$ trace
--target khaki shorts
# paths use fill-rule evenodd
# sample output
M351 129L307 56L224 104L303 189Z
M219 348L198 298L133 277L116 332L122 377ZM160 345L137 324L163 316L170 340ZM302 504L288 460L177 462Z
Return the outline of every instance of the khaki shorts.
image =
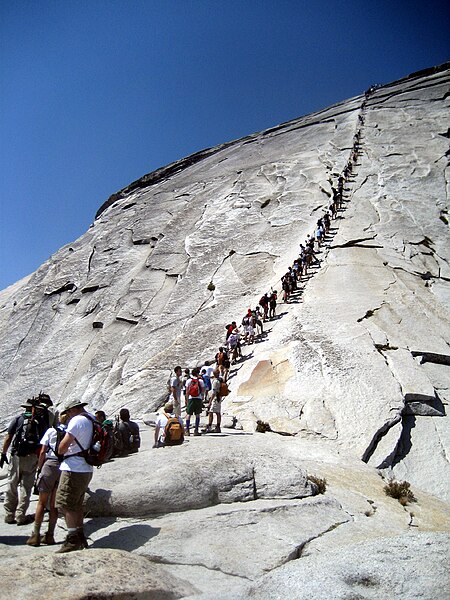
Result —
M37 482L37 488L39 492L46 493L51 493L57 487L60 477L61 471L59 470L60 462L56 459L48 459L44 464L41 471L39 478Z
M76 473L76 472L62 471L56 497L55 505L59 509L65 509L70 511L74 511L82 509L85 494L93 475L91 472Z

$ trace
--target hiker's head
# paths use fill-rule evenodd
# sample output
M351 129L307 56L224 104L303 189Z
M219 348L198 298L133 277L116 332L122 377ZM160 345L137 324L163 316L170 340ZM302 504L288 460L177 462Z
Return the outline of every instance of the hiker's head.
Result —
M103 423L106 419L106 414L104 411L100 410L99 410L95 412L95 418L101 423Z
M176 366L174 369L175 374L178 376L180 376L182 372L182 370L181 366Z
M164 412L168 413L172 413L173 411L173 403L169 402L164 405Z
M128 409L126 408L122 408L119 413L119 416L122 421L129 421L130 419L130 414Z
M68 415L69 419L76 415L80 414L85 411L85 406L87 406L87 402L81 402L76 400L71 402L66 406L64 413L65 411Z
M41 391L39 394L38 398L37 398L39 403L48 407L53 405L53 403L49 395L48 394Z
M219 352L223 352L223 347L219 347Z
M200 372L198 367L196 367L192 369L192 374L194 377L198 377L199 373Z
M69 420L69 416L67 411L65 410L64 410L59 414L58 418L59 424L65 425L67 424Z
M214 378L218 378L220 373L219 369L215 369L213 372L213 376Z

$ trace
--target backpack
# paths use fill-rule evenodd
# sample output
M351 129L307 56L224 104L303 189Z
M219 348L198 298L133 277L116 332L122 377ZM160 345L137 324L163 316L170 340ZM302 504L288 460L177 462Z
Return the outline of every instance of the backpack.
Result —
M71 456L81 456L85 459L86 463L92 466L101 467L106 462L110 444L110 436L107 428L102 425L93 417L87 414L83 414L83 416L91 422L93 426L93 433L91 442L88 448L84 449L74 436L74 440L81 449L82 451Z
M179 445L183 443L184 439L184 430L183 426L176 417L172 417L164 413L168 420L165 426L164 433L165 431L165 437L164 446L170 446Z
M118 456L122 456L124 449L123 439L121 433L119 429L119 418L120 417L116 416L116 421L113 430L113 451L112 456L116 457Z
M26 413L18 417L16 432L12 444L12 453L20 457L24 457L36 453L40 445L40 441L41 437L40 432L40 423L35 417Z
M61 425L59 425L55 428L56 430L56 438L55 447L53 448L49 446L54 453L57 457L57 458L60 463L64 460L64 455L59 453L59 446L66 433L66 429L61 427Z
M264 294L264 296L262 296L259 302L259 305L263 307L265 307L267 304L267 298Z
M123 422L127 429L129 434L128 447L126 450L130 453L134 453L138 451L140 447L141 443L140 435L138 429L131 428L127 422Z
M192 378L191 381L189 388L189 396L196 398L201 396L201 388L200 386L199 379L196 378Z
M220 387L220 391L219 393L221 397L223 397L227 396L230 392L230 391L226 382L221 382Z

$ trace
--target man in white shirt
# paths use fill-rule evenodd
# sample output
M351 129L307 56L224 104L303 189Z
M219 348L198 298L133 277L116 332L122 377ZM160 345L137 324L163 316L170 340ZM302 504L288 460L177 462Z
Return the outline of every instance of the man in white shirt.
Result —
M93 416L88 414L83 408L88 404L74 401L65 408L69 419L66 433L59 446L59 453L65 455L60 467L61 475L56 497L56 507L64 513L68 534L62 546L57 552L62 553L87 548L87 543L83 527L83 500L93 474L93 467L87 463L82 454L83 450L87 450L91 444L93 433Z
M181 416L181 394L183 386L182 377L181 379L182 370L181 366L176 366L174 370L175 376L171 378L170 382L170 386L171 396L169 399L173 405L173 411L176 416L179 417Z

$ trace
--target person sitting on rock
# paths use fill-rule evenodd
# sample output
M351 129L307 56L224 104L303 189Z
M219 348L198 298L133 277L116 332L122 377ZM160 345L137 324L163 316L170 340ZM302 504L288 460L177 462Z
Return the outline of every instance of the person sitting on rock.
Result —
M164 406L163 412L158 414L156 422L153 448L158 448L171 445L178 445L182 443L184 439L184 429L182 417L174 414L174 408L173 403L169 401ZM171 422L175 421L174 426L166 427L170 419ZM170 438L177 438L175 439L166 439L167 432L169 437ZM177 427L176 419L180 427Z
M130 420L130 414L128 408L122 408L119 413L120 420L119 427L119 431L122 438L123 448L123 455L125 455L138 452L141 442L139 428L138 424Z

